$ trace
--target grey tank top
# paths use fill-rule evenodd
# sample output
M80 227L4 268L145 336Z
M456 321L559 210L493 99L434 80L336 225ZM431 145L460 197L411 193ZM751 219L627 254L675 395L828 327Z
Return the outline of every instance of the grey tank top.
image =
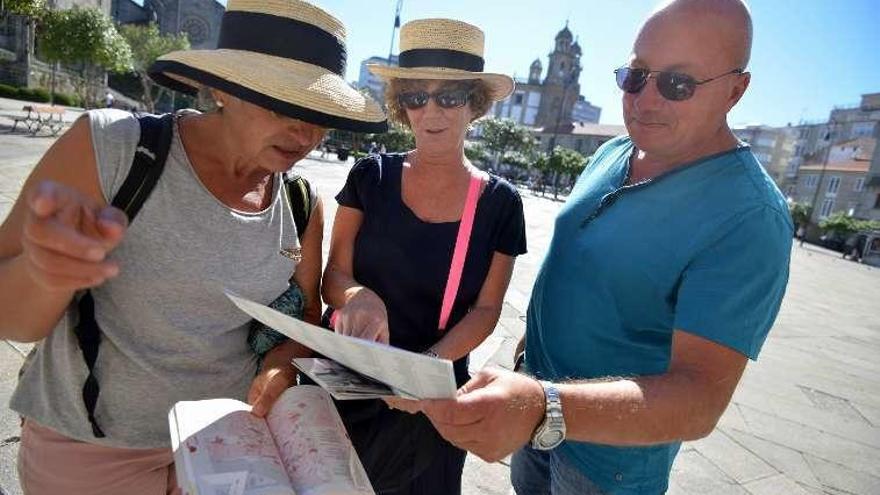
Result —
M80 394L88 372L73 332L77 311L69 310L46 339L38 344L12 397L10 407L21 414L74 439L111 446L134 448L156 448L170 446L167 414L175 401L227 397L244 400L256 372L256 359L246 342L250 320L223 295L226 289L267 305L285 290L295 267L291 260L279 254L280 249L300 246L280 174L274 178L273 202L266 210L254 213L237 211L221 203L199 180L185 153L175 120L174 135L164 173L112 257L120 262L120 275L92 291L95 303L95 315L103 335L95 370L101 388L95 415L107 438L94 438ZM129 172L140 132L137 120L130 114L115 109L88 112L103 194L109 203Z

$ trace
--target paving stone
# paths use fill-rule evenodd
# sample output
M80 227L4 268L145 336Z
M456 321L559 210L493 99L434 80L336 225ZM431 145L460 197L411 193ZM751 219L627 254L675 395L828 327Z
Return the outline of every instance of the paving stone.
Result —
M736 429L742 431L747 431L748 429L746 424L739 410L738 401L733 400L728 406L724 413L717 423L716 428Z
M680 453L673 466L671 477L675 479L676 489L679 493L694 494L737 495L747 494L746 490L733 479L726 475L696 450Z
M748 450L778 471L803 486L821 489L822 485L801 453L788 447L762 439L745 432L729 429L724 429L724 433L730 438Z
M854 470L865 472L874 472L880 464L880 449L871 447L834 435L811 429L800 424L747 407L742 407L741 411L753 435L803 453L812 453L830 462L848 466Z
M665 495L693 495L684 489L678 481L676 477L671 477L669 482L669 486Z
M880 407L875 407L863 404L856 402L852 402L853 407L872 425L875 427L880 427Z
M801 389L819 409L840 417L846 420L859 422L870 425L866 418L853 407L849 400L841 397L808 387L800 386Z
M12 382L17 380L18 372L26 354L21 352L9 342L4 340L0 340L0 383Z
M491 361L493 357L504 343L505 337L492 334L483 343L471 352L469 367L469 371L472 375L477 372L485 366L495 364Z
M4 382L0 384L0 413L0 447L13 445L17 443L21 434L20 421L19 415L7 407L14 387L14 383Z
M858 495L877 495L880 491L880 477L878 473L879 464L874 464L873 469L868 472L853 470L849 466L830 462L810 454L804 454L805 458L825 488L832 488L846 493Z
M783 474L779 474L773 476L751 481L743 485L751 495L810 495L805 489L787 477Z
M813 405L804 405L802 401L793 401L777 396L766 394L763 390L752 387L745 387L736 394L735 404L739 407L749 407L777 417L786 419L816 430L837 435L852 441L865 444L870 447L880 445L880 429L872 425L851 403L847 402L850 411L821 409ZM748 427L732 426L738 429L748 431Z
M717 430L705 438L691 444L699 453L736 482L743 484L756 479L768 477L779 473L779 471L740 445L731 440L724 431Z
M510 470L507 465L500 463L487 463L476 456L468 454L466 458L462 481L462 495L507 495L511 492L512 488L509 475Z

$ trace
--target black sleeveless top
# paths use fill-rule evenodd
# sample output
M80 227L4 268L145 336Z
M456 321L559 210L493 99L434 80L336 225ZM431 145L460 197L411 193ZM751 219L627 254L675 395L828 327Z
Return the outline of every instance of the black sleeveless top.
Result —
M341 205L363 211L363 221L355 241L353 263L354 279L374 291L383 301L387 309L391 345L416 352L422 352L441 339L443 335L438 329L440 310L460 221L432 223L419 219L403 202L401 187L404 153L368 156L358 161L350 172L345 185L335 199ZM526 252L525 224L521 199L516 189L504 179L491 175L478 202L473 229L458 294L454 303L447 328L451 329L465 316L476 300L486 278L494 252L515 256ZM455 363L455 374L459 386L468 380L466 356Z

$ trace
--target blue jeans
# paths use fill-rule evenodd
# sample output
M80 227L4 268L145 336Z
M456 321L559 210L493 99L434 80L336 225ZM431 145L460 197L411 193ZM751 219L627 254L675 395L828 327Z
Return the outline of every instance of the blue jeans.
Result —
M529 446L525 446L514 454L511 463L511 481L517 495L602 495L605 493L583 474L556 450L546 451L540 451L533 449Z

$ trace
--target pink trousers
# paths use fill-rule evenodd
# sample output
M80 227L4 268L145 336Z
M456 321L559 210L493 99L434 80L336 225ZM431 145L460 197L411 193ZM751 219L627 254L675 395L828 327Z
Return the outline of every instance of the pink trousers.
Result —
M18 471L24 495L88 494L93 495L115 494L136 495L168 495L177 488L171 448L155 449L129 449L101 446L69 438L30 420L25 420L22 431L18 460Z

